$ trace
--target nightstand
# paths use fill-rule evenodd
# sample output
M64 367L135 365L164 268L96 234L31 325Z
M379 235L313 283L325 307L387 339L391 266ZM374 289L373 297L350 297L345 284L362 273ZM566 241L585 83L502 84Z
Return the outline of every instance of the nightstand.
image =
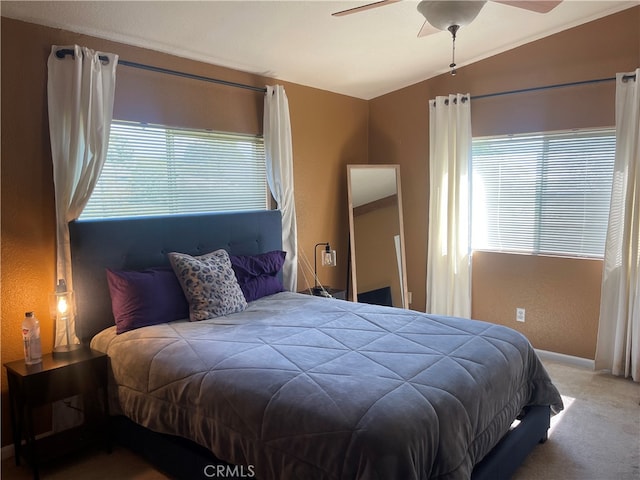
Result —
M342 300L346 300L346 292L347 291L333 288L327 287L326 286L325 291L332 297L327 298L333 298ZM313 288L309 288L311 289L307 289L297 292L299 293L317 296L326 296L319 292L315 292Z
M27 366L23 360L4 363L8 376L10 410L15 452L15 461L18 466L23 455L33 470L34 479L39 478L38 465L43 461L51 457L58 456L85 445L91 440L102 438L108 451L110 451L110 439L108 421L107 368L107 355L88 348L83 348L66 356L43 355L42 363ZM36 441L33 420L33 408L51 403L77 395L83 395L83 403L84 425L44 437Z

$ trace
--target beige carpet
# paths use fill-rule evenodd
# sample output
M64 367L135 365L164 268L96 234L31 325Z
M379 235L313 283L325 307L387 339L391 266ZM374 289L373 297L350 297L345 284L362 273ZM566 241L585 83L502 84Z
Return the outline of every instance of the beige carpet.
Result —
M631 381L556 362L545 360L544 364L563 397L565 408L564 412L552 418L552 425L548 442L538 445L514 476L514 480L640 480L640 385Z
M116 446L110 455L102 450L91 451L73 461L69 461L66 457L62 460L53 462L40 469L40 480L168 480L169 478L152 467L139 457L123 447ZM2 462L2 468L0 475L1 480L33 480L32 471L24 465L16 466L13 457Z
M640 480L640 385L627 380L596 373L582 368L545 360L544 364L564 398L566 411L552 419L552 428L549 439L545 444L538 445L515 475L513 480ZM78 459L73 463L64 462L42 469L40 478L55 480L163 480L168 478L150 466L146 462L122 447L117 447L111 455L98 451ZM1 479L27 480L32 478L30 470L25 467L16 467L12 458L2 463Z

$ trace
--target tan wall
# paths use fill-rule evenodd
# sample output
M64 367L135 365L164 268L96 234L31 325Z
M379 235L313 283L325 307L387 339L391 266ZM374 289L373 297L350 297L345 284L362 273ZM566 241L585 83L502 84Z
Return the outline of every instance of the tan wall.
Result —
M426 245L428 211L428 100L436 96L461 92L476 96L491 93L611 77L617 72L633 71L640 63L640 6L619 13L520 47L460 69L455 77L445 74L370 101L370 163L400 163L403 190L409 290L413 293L412 309L425 309ZM473 263L473 317L507 325L525 333L537 348L594 359L597 330L602 261L542 257L475 253ZM477 136L614 125L614 81L605 83L472 100L472 133ZM524 307L528 310L525 324L515 322L515 307Z
M509 255L485 252L475 252L473 260L473 298L472 307L473 317L509 326L523 333L535 347L593 360L595 351L595 337L597 333L602 269L602 261L570 258L518 255ZM515 322L516 308L525 308L526 316L525 324Z
M338 267L323 272L323 279L336 287L345 288L348 232L346 181L346 164L366 163L368 156L368 105L366 101L293 84L256 76L194 61L59 30L2 18L2 40L1 239L1 362L22 358L19 325L26 310L34 310L42 322L43 351L52 351L53 324L48 315L48 295L55 285L55 260L54 199L46 101L46 62L52 45L80 44L90 48L119 54L121 59L262 87L266 84L284 84L289 100L293 139L294 169L299 249L313 262L313 244L329 240L338 252ZM224 131L262 133L263 94L121 66L117 69L117 79L114 118ZM2 370L2 445L9 443L6 374ZM299 288L305 288L303 277L300 273Z
M340 289L346 288L349 232L348 221L347 180L346 165L366 163L368 155L368 106L366 102L352 98L290 84L284 84L289 98L294 157L295 190L298 237L299 263L298 290L313 287L314 246L318 243L330 242L332 249L336 249L337 268L318 266L318 274L324 285ZM302 271L305 257L311 269Z

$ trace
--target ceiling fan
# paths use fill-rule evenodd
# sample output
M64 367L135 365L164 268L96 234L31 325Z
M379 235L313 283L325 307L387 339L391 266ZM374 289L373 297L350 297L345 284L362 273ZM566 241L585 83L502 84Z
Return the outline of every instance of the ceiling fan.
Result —
M475 19L488 0L421 0L417 6L417 10L424 16L425 21L418 33L418 37L429 35L445 29L451 33L453 41L453 59L450 65L452 75L456 75L455 52L455 43L457 31L462 27L467 25ZM551 1L545 0L489 0L499 3L539 13L547 13L560 4L562 0ZM331 15L335 16L343 16L353 14L399 2L400 0L380 0L375 2L336 12Z
M425 17L425 21L418 34L419 37L435 33L439 30L447 30L450 24L444 25L443 21L465 20L466 24L458 26L468 25L477 16L487 0L470 0L466 1L448 0L423 0L418 3L418 11ZM547 13L560 4L562 0L551 1L543 0L489 0L499 3L508 5L538 13ZM402 0L381 0L340 11L331 14L337 17L358 13L368 10L393 4ZM441 18L445 16L450 18Z

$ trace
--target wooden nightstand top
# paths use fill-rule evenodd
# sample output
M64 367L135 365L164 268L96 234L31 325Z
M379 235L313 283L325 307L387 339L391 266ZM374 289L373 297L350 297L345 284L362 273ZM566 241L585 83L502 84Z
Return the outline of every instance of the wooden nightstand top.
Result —
M106 354L86 347L85 347L64 356L55 356L51 353L43 355L41 364L27 365L23 359L9 362L4 364L5 368L9 371L22 377L34 375L66 367L71 365L104 357L106 357Z

